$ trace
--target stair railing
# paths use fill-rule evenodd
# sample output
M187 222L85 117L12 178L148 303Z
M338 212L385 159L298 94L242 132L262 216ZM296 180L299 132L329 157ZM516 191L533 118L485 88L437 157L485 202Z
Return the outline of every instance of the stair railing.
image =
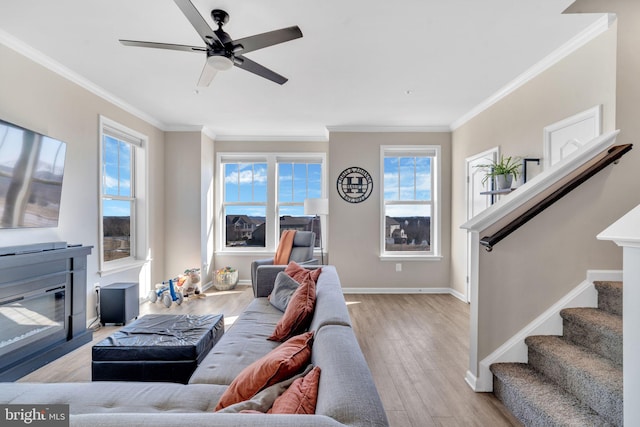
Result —
M632 149L632 143L613 147L619 131L614 131L598 137L586 144L580 151L569 158L562 160L538 175L475 217L463 224L460 228L478 232L484 231L489 234L478 241L483 246L490 252L493 246L508 236L516 230L610 164L617 163L622 156Z

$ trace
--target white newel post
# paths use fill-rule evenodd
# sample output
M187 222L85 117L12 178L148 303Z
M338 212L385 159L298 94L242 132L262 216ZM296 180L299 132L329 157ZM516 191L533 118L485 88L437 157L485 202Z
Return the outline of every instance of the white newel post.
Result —
M623 352L624 408L624 425L631 426L640 426L640 377L640 366L637 362L640 355L640 310L636 309L640 301L640 205L639 205L598 235L597 239L614 241L617 245L623 247Z

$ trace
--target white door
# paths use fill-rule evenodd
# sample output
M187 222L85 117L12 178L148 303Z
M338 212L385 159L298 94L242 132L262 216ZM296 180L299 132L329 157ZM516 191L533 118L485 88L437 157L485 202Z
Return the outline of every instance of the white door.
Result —
M486 209L492 204L493 200L491 195L483 195L479 193L489 191L490 180L486 181L483 185L482 181L485 173L483 169L477 166L489 163L498 159L498 147L494 148L467 158L466 163L467 197L467 221ZM471 246L469 236L467 237L466 262L467 269L466 280L466 289L467 301L470 302L470 283L471 269L470 265L471 253Z

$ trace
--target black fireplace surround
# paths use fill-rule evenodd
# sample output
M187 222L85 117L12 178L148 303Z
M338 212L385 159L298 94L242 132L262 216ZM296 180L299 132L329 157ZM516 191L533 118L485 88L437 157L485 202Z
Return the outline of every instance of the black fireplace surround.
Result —
M92 247L82 246L68 246L62 242L0 248L0 381L14 381L80 346L92 340L92 331L86 328L87 272L87 257L91 252Z

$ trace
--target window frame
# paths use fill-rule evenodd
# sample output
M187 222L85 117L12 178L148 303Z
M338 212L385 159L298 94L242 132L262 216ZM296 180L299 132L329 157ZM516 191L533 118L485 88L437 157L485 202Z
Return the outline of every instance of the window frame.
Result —
M380 171L381 175L380 184L380 260L438 260L442 259L440 238L441 228L441 205L440 201L441 181L441 146L437 145L380 145ZM386 251L386 207L392 205L412 205L431 205L430 240L430 251ZM428 203L412 200L386 202L385 197L385 185L384 178L386 157L426 157L431 157L431 199Z
M98 199L98 210L99 274L102 276L127 270L138 267L146 262L149 250L148 243L148 208L147 204L148 184L147 172L148 156L148 137L104 116L99 116L99 143L98 178L99 184ZM131 205L130 232L130 256L114 260L105 261L103 220L104 214L103 203L105 199L130 201ZM131 166L131 181L130 196L117 196L105 194L104 183L104 143L107 136L128 144L132 147Z
M295 206L303 204L296 202L280 202L278 198L278 163L317 163L321 165L321 197L326 197L327 192L326 167L326 152L300 152L296 153L264 152L239 153L235 152L218 152L216 156L216 166L218 170L216 174L218 182L216 196L216 218L217 226L216 253L225 254L237 254L262 255L275 253L279 240L279 231L280 227L279 212L280 206ZM226 247L226 231L225 207L229 202L225 203L224 168L224 163L249 163L255 163L259 162L267 164L267 194L265 224L265 247ZM326 221L322 222L323 245L326 252ZM240 202L239 205L250 205L250 203Z

